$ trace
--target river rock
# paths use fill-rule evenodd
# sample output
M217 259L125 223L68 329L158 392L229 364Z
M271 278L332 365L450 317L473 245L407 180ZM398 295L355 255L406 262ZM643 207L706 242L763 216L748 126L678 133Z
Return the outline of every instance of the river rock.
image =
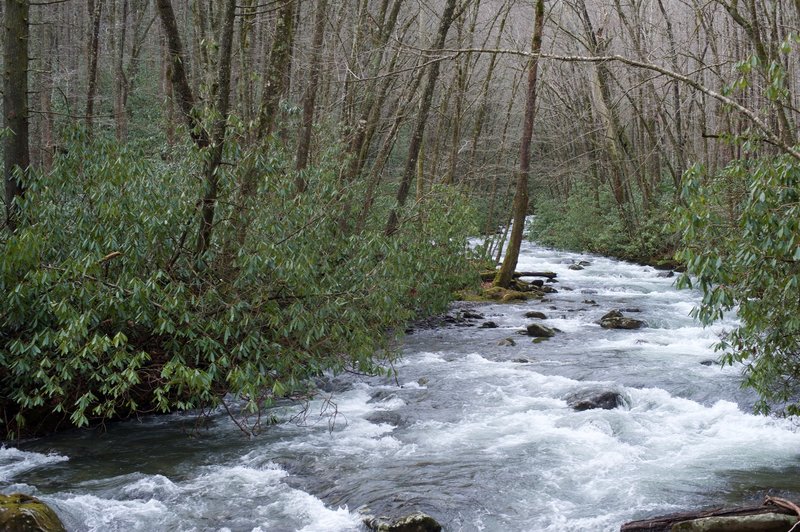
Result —
M547 319L547 317L544 313L537 311L530 311L525 313L525 317L527 318L542 319Z
M584 267L579 264L572 264L568 266L568 269L575 271L585 270L584 269Z
M471 319L478 320L485 319L483 315L470 309L467 309L463 311L462 310L461 317L465 319Z
M577 264L581 266L586 267L591 265L591 262L586 260L580 260Z
M603 409L610 410L624 405L625 401L620 393L612 390L601 391L591 390L586 391L577 392L567 396L566 401L569 406L577 411L583 411L593 409Z
M608 329L628 329L626 330L638 329L644 326L646 324L641 320L624 317L620 311L615 309L603 316L599 322L602 327Z
M403 418L399 413L391 411L376 411L365 416L365 420L375 424L386 424L398 427L403 424Z
M11 532L65 532L64 526L54 511L42 501L32 496L21 494L14 494L10 495L0 495L0 530Z
M663 278L671 278L675 275L674 271L669 270L671 271L659 272L656 277Z
M535 287L538 288L542 288L544 285L544 281L540 279L535 279L537 280L532 280L530 284Z
M551 337L555 335L555 331L553 329L534 323L526 326L526 334L529 336L543 338L547 338Z
M498 342L498 346L515 346L516 342L512 339L514 338L506 338L504 339L503 339Z
M486 321L480 325L480 328L498 328L498 324L496 322L492 321Z
M443 528L433 517L421 512L415 512L406 516L395 519L383 516L379 517L370 516L366 516L363 521L366 526L371 530L378 532L440 532Z

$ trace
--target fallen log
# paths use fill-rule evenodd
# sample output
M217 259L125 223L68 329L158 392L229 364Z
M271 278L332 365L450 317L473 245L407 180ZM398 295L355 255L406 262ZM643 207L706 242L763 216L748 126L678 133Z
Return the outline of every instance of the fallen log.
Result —
M798 522L797 506L792 502L781 499L768 497L763 505L733 508L717 508L699 511L678 513L625 523L620 527L620 532L782 532L789 532ZM793 530L800 530L799 526Z
M514 272L513 278L528 277L544 277L549 279L553 279L557 277L557 273L553 272L539 271L523 271L521 272Z
M513 272L513 278L518 279L522 277L542 277L550 279L554 279L557 277L557 273L553 272L539 271L522 271L522 272ZM480 272L482 282L483 280L484 282L493 281L497 273L496 269Z

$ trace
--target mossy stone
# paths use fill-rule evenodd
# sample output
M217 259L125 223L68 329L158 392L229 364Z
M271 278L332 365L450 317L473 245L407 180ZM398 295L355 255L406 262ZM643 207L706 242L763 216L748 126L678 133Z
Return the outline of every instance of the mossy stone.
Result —
M32 496L21 494L14 494L10 495L0 495L0 530L8 532L66 532L63 524L54 511L42 501Z

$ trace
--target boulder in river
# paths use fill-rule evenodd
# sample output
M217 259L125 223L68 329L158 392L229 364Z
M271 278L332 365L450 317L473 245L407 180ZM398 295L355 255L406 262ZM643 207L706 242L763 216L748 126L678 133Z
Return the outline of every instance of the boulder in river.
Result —
M644 321L626 317L618 310L614 309L602 317L599 323L603 328L610 329L628 329L626 330L639 329L645 325Z
M547 317L544 313L537 311L529 311L525 313L525 317L527 318L542 319L547 319Z
M496 322L492 321L486 321L480 325L480 328L498 328L498 324Z
M552 329L541 325L536 323L526 325L526 334L529 336L543 338L547 338L551 337L555 335L555 331Z
M579 264L572 264L568 266L568 269L575 271L579 271L584 269L584 267Z
M498 346L515 346L516 342L512 339L514 338L506 338L504 339L503 339L498 342Z
M574 393L566 397L567 404L576 411L582 411L594 409L602 409L609 410L614 409L625 404L625 400L619 392L612 390L587 390Z
M0 495L0 530L11 532L66 532L63 524L53 510L42 501L32 496L21 494L13 494L9 495Z
M440 532L443 528L433 517L421 512L415 512L404 517L393 519L389 517L381 516L382 517L365 516L363 522L369 529L378 532Z
M465 319L471 319L478 320L485 319L483 315L470 309L466 309L461 312L461 317Z

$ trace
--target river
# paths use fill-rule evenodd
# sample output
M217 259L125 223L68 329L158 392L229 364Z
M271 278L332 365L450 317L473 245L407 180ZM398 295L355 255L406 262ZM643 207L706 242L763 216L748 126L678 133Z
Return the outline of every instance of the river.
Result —
M38 495L56 509L69 531L292 531L323 532L363 530L360 511L397 516L419 510L432 514L449 531L613 531L624 521L721 503L759 502L767 492L796 498L800 493L800 430L796 422L751 415L753 396L739 388L739 369L708 363L718 357L709 346L730 321L704 330L689 315L699 294L674 288L674 279L661 277L653 268L603 258L551 250L525 243L520 258L519 270L550 270L558 273L557 293L542 301L473 307L498 328L454 327L413 331L404 341L397 379L344 376L334 379L335 395L312 403L303 423L297 421L298 408L282 407L273 412L279 422L257 437L247 440L223 413L214 414L202 428L195 427L195 417L177 414L109 425L104 430L73 431L0 448L0 491ZM626 405L612 410L573 411L566 403L568 395L586 390L610 390L621 392ZM628 309L625 314L646 321L649 327L634 331L603 329L595 322L611 308ZM548 315L542 323L562 331L540 344L516 333L533 320L523 317L531 309ZM578 259L592 263L578 272L567 267ZM508 337L517 345L498 345Z

